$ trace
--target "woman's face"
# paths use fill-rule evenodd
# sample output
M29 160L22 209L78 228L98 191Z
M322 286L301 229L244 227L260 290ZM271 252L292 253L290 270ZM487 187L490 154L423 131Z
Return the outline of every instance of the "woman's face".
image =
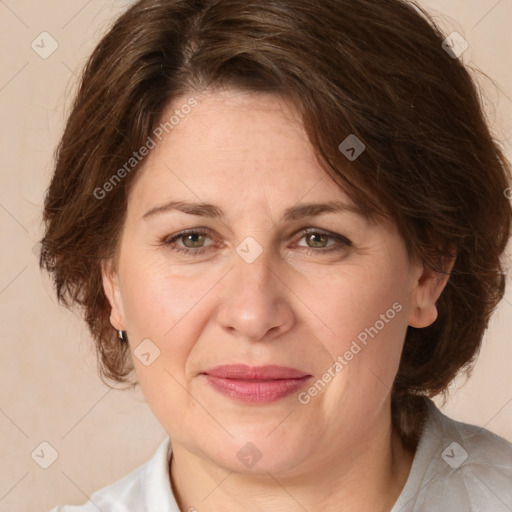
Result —
M435 301L441 290L420 266L410 264L403 241L393 225L372 225L354 210L326 208L334 203L354 206L346 195L320 167L294 110L279 96L233 92L198 95L198 103L148 155L130 193L116 273L104 272L104 285L112 307L111 321L116 328L126 329L140 386L153 412L169 434L172 444L233 471L280 471L291 474L307 466L326 464L328 458L358 454L368 440L389 428L389 398L408 324L423 328L435 319ZM265 375L227 374L231 378L213 377L215 366L239 364L254 366L278 365L298 370L303 378L284 373ZM168 117L185 102L176 102Z

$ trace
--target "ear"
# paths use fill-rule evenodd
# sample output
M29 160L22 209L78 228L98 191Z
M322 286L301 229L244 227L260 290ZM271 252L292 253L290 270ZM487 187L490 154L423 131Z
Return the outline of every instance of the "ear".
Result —
M118 274L113 267L111 261L102 263L102 278L103 288L111 307L110 321L113 327L118 330L125 330L126 325L124 311L121 297Z
M437 319L438 313L436 302L439 298L447 283L456 258L457 257L453 256L443 260L442 272L437 271L423 264L420 276L416 282L416 286L412 294L412 308L409 314L409 319L408 324L413 327L420 328L426 327L430 325Z

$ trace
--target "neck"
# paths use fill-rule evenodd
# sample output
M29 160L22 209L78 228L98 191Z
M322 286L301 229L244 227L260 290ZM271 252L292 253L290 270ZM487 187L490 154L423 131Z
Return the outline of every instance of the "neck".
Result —
M370 510L377 512L389 512L398 498L407 480L415 453L405 449L397 432L392 428L390 415L385 428L373 433L358 445L357 449L345 446L330 447L321 463L314 462L311 467L283 475L264 472L249 475L234 472L229 468L222 468L207 458L191 452L178 442L172 441L173 454L170 466L171 483L175 497L181 511L215 512L221 510L228 512L260 512L272 509L287 512L302 510L321 510L325 512L360 512Z

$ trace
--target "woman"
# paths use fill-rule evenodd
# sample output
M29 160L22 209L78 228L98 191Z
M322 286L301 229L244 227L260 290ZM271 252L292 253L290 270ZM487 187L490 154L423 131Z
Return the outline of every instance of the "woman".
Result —
M66 305L80 304L96 344L104 378L127 383L133 375L168 436L148 463L92 496L83 507L59 507L54 511L298 511L512 510L512 445L489 431L448 419L429 398L444 391L459 371L473 361L492 313L504 293L505 280L500 260L510 234L509 167L485 124L475 85L453 49L425 13L400 0L257 0L140 0L121 16L96 48L87 65L58 151L56 166L45 204L46 229L40 263L54 276L58 296Z

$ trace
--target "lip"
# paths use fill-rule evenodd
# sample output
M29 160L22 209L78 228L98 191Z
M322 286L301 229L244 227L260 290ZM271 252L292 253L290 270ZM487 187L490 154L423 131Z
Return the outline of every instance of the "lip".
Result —
M248 380L260 380L283 379L296 379L308 376L308 374L297 369L288 367L274 365L256 366L251 366L243 364L233 364L231 365L223 365L217 366L206 371L205 374L215 377L231 379Z
M297 369L275 365L259 366L253 367L241 364L221 365L208 370L203 374L214 389L227 396L243 402L262 404L274 402L295 392L302 387L312 376Z

